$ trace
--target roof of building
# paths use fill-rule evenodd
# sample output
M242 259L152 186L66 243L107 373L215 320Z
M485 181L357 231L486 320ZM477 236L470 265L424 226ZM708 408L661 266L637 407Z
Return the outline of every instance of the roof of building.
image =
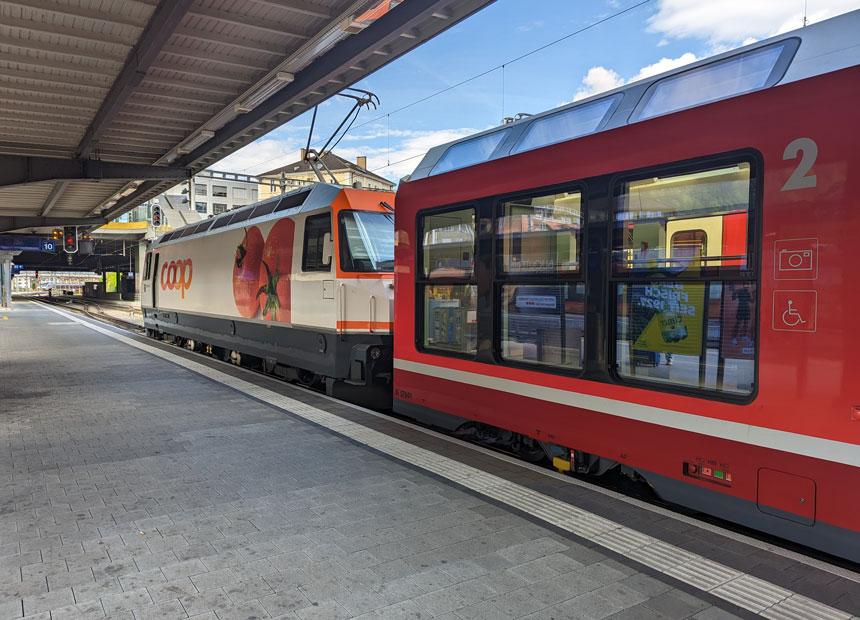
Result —
M388 179L374 173L333 153L327 153L322 156L322 161L327 168L333 173L340 171L347 170L367 176L389 186L393 187L395 183ZM313 171L308 160L300 160L295 162L261 174L257 176L278 176L283 172L287 174L308 173L312 173Z

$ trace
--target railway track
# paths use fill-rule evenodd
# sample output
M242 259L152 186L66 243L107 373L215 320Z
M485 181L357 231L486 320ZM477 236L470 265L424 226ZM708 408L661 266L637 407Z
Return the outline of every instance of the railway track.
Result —
M37 301L68 310L78 314L82 314L94 319L137 333L143 333L143 325L134 321L125 320L107 313L105 310L110 309L121 311L129 310L126 305L112 304L108 301L58 297L26 296L26 300Z

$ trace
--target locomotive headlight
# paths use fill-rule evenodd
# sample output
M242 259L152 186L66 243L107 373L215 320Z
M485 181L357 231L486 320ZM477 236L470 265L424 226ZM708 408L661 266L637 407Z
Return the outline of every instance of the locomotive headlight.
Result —
M382 355L382 350L378 347L373 347L369 349L369 354L370 358L374 360L378 360Z

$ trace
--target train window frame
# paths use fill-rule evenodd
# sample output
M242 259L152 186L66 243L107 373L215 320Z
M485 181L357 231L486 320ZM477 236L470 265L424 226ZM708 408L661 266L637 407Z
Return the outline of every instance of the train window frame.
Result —
M583 344L581 354L581 366L569 367L556 364L522 361L504 357L502 343L503 327L504 323L502 309L504 287L513 284L539 286L563 285L583 287L583 302L587 293L588 232L587 217L589 188L583 179L569 182L492 197L492 319L493 323L492 338L492 350L493 362L497 365L574 378L585 376L589 344L587 336L586 311L583 312ZM504 237L497 232L497 223L502 216L505 203L519 199L540 197L560 193L580 193L580 233L577 240L577 271L550 275L546 273L534 274L505 272L501 267L504 243Z
M670 75L655 81L649 85L628 117L627 124L631 124L662 117L690 109L763 90L773 87L783 78L800 44L800 39L796 37L790 37L785 39L745 50L739 53L733 53L723 58L714 59L702 65ZM715 99L700 101L694 104L649 115L644 117L645 110L657 92L665 85L717 67L741 60L747 57L776 48L782 48L767 77L760 87L721 96Z
M617 204L610 204L606 234L607 250L603 266L607 306L606 310L607 334L605 341L610 380L614 384L660 392L718 401L741 406L751 404L757 397L760 385L759 372L761 333L761 270L763 239L762 228L764 176L764 158L757 149L747 148L729 152L612 174L609 179L610 198L614 203L618 188L626 182L650 176L680 175L747 162L750 167L747 238L747 276L720 274L683 278L684 282L728 283L735 282L752 282L755 286L755 310L750 322L756 346L753 362L752 388L749 393L739 393L717 389L621 375L619 371L617 348L618 336L618 313L617 292L619 284L637 285L647 282L679 282L677 277L657 277L639 274L622 276L614 274L612 252L615 242L614 224Z
M324 213L309 215L305 218L303 226L302 261L302 271L306 273L329 273L332 269L332 259L327 266L321 263L323 252L322 243L325 237L325 232L331 235L333 234L332 219L333 215L330 210ZM309 262L311 249L309 245L310 238L309 233L320 230L316 228L316 222L321 222L326 219L329 228L321 235L317 234L315 239L314 258L316 264L312 265ZM309 222L313 225L309 228Z
M143 280L149 280L151 276L152 260L152 252L146 252L145 259L145 267Z
M445 286L473 286L478 295L478 281L477 270L474 265L468 277L439 277L431 278L424 270L424 218L451 212L469 210L473 211L474 231L472 251L473 263L476 262L478 247L480 206L478 200L418 210L415 217L416 246L414 258L415 272L415 303L414 346L419 353L466 360L475 360L479 353L478 348L473 352L460 352L448 349L429 347L424 344L425 306L425 293L427 286L434 284Z

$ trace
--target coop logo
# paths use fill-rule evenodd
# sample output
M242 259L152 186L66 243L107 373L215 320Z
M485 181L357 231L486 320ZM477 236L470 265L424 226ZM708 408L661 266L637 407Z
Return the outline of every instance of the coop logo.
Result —
M191 259L184 259L165 263L162 267L160 277L161 290L180 290L183 300L185 292L191 285L193 270Z

